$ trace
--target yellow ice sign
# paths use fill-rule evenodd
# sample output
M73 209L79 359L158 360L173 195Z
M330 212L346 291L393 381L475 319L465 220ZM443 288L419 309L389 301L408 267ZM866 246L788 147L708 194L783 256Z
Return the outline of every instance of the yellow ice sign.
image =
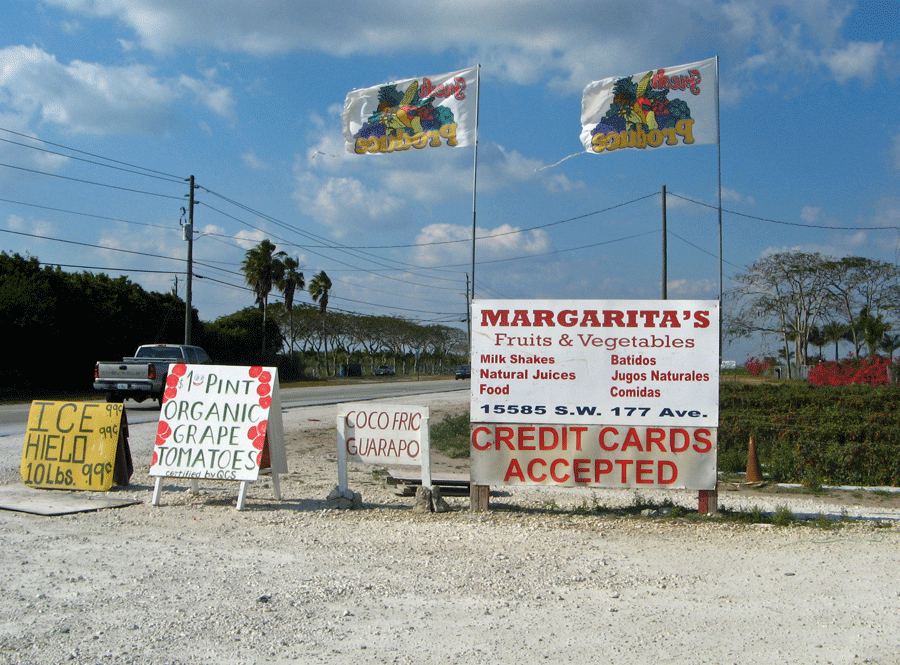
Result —
M20 469L24 484L35 488L107 491L114 482L126 485L131 474L131 461L127 443L127 423L123 405L115 403L84 402L33 401L30 410Z

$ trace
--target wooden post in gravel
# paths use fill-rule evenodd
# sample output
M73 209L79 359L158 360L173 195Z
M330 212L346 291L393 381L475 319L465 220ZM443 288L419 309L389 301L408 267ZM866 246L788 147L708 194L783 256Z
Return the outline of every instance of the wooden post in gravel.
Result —
M476 485L470 485L470 512L485 512L489 510L489 504L490 486Z
M717 489L711 490L699 490L698 499L698 513L706 515L713 515L717 514Z

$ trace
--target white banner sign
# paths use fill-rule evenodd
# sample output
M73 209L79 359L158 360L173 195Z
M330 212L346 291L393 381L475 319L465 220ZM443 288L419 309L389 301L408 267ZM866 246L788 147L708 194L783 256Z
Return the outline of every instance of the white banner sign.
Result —
M608 78L588 84L583 93L581 121L582 129L580 137L586 151L597 154L626 149L650 150L669 146L718 143L718 101L717 60L713 59L684 65L656 69L629 76Z
M713 428L530 425L472 425L470 480L475 485L531 485L594 486L608 488L625 488L710 490L716 487L717 430Z
M719 311L718 301L678 300L482 300L473 302L471 422L476 423L517 423L701 427L718 427Z
M430 148L450 148L474 145L476 141L477 121L477 67L466 70L387 83L369 88L353 90L347 95L342 116L344 137L347 151L356 154L385 154Z

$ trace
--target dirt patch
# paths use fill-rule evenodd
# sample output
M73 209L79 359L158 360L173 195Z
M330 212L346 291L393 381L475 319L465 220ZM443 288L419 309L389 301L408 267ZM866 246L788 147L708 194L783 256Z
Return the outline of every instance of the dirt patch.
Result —
M769 483L765 482L748 484L736 482L719 482L719 495L735 495L751 500L755 497L764 497L770 500L782 498L786 500L798 498L813 500L837 506L855 506L871 508L900 510L900 491L891 491L887 489L840 489L834 488L810 489L801 485Z

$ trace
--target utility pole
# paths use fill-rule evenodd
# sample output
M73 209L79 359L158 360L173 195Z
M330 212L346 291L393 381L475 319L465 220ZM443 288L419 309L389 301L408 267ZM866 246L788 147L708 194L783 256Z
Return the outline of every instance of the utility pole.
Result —
M193 216L195 200L194 195L195 184L193 174L187 180L190 184L188 216L188 220L187 224L183 226L183 237L188 243L186 285L186 293L185 300L186 304L185 317L185 327L184 342L187 346L191 344L192 283L192 263L193 241Z

